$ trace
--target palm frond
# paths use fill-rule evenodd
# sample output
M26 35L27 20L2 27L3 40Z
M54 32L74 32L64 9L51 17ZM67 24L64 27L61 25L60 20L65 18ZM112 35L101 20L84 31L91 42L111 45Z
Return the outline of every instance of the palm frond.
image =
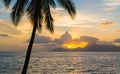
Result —
M49 4L54 8L56 7L56 5L54 1L55 0L49 0Z
M58 0L58 1L62 7L64 7L68 12L71 16L73 19L75 16L76 12L74 4L71 0Z
M4 0L4 4L6 8L9 8L9 6L12 0Z
M43 10L44 15L45 13L45 19L46 27L49 31L50 29L51 34L52 33L54 32L53 25L53 21L54 21L51 14L50 10L49 1L51 0L45 0L47 1L43 3L45 3Z
M54 21L50 11L51 11L50 8L51 5L53 8L56 8L56 4L54 0L17 0L13 7L12 6L11 18L14 24L14 25L18 26L17 25L21 19L21 18L24 13L24 11L28 11L27 12L32 23L32 25L35 25L35 21L37 24L37 31L38 29L40 33L42 25L43 18L45 21L47 29L51 31L52 32L54 32L53 23ZM72 18L74 18L76 13L75 7L73 2L71 1L73 0L58 0L58 2L62 7L66 9ZM4 0L4 3L6 7L10 7L9 6L12 0ZM29 1L31 3L28 3ZM28 4L28 7L27 5Z
M11 14L11 17L14 24L14 25L18 26L17 25L19 22L21 18L24 13L25 5L27 5L28 1L29 0L17 0L16 4L13 6Z
M51 31L52 32L54 32L53 23L54 20L53 19L51 15L50 10L46 11L46 13L45 20L47 29Z
M43 0L32 0L30 3L30 4L27 9L27 12L33 25L36 25L33 23L37 22L37 29L40 33L41 29L42 25L41 25L43 17L42 14L42 5L41 7L42 3L41 1Z
M40 34L42 27L42 26L41 22L42 24L41 20L38 20L38 23L37 30Z
M35 0L32 0L29 5L27 9L27 12L29 16L32 23L35 23L33 22L34 20L34 13L35 9L34 11L35 7Z

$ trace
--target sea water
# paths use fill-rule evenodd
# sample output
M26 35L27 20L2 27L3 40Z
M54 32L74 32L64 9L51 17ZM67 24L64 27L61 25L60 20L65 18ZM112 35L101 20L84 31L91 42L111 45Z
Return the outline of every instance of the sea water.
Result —
M28 70L28 74L120 74L120 53L118 52L42 52L38 53L32 53L30 61ZM25 56L24 54L20 53L0 53L0 74L21 74L22 69L23 67Z

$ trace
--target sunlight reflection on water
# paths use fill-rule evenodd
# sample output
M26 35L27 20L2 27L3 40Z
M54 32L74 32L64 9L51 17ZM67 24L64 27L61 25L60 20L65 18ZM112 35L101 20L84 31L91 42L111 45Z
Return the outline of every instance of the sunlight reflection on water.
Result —
M61 52L59 53L46 52L42 53L36 53L32 54L29 66L28 73L29 74L120 74L120 53L112 52L114 53L110 52L78 52ZM17 54L0 54L0 74L20 74L21 71L23 66L24 60L25 57L21 54L17 55Z

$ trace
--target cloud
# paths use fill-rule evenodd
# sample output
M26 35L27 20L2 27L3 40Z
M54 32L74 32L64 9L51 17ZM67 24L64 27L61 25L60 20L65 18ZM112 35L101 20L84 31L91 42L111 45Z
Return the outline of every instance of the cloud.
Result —
M111 12L120 7L120 0L103 0L103 1L107 7L103 8L103 10L107 11L107 14L105 15L110 15L114 12Z
M0 34L0 37L11 37L9 35L5 34Z
M90 36L82 36L78 39L73 39L71 40L75 42L73 43L77 42L75 43L80 42L84 42L82 41L87 42L88 42L87 46L85 48L81 48L77 47L79 48L74 48L74 50L70 50L67 48L61 47L55 48L51 50L48 51L57 52L83 52L81 51L86 52L112 52L117 51L115 52L120 51L120 46L117 46L112 43L114 42L101 41L97 38ZM120 39L118 39L117 42L120 42Z
M52 11L64 11L65 9L61 7L56 7L58 8L51 8Z
M69 32L65 32L62 36L61 34L61 37L57 39L56 39L53 41L59 44L62 44L68 41L71 41L72 39L72 37Z
M116 43L120 43L120 39L115 39L114 42Z
M98 41L97 44L100 45L104 45L113 46L113 42L102 41Z
M81 36L79 40L81 41L85 41L90 43L91 44L96 44L99 39L94 37L88 36Z
M109 8L111 7L107 8L103 8L103 10L108 11L113 11L115 9L113 8Z
M16 34L17 35L22 33L17 29L14 27L12 23L8 21L0 20L0 32L10 34Z
M87 47L87 48L94 47L97 49L97 48L102 46L106 48L107 45L107 48L112 47L113 50L115 45L114 46L113 42L101 41L97 38L96 37L88 36L80 36L80 37L76 39L72 39L72 37L70 33L68 32L66 32L59 37L59 38L52 40L50 37L46 36L40 36L36 34L36 36L34 42L37 47L34 49L39 49L39 46L41 50L39 51L49 51L53 49L61 47L62 48L63 48L63 44L68 42L72 42L77 44L78 43L84 42L88 42ZM30 41L28 38L27 43ZM39 50L34 50L37 51Z
M115 22L103 22L99 24L102 26L112 26L116 24Z
M61 34L61 37L57 39L54 39L53 43L54 42L58 44L62 44L61 45L67 42L72 42L77 43L84 42L88 42L88 45L97 45L95 44L102 45L109 45L109 46L113 45L113 42L101 41L97 38L96 37L88 36L80 36L80 37L76 39L72 39L72 37L70 33L69 32L65 32L62 36Z
M84 42L88 42L89 45L93 45L96 44L99 39L94 37L88 36L80 36L80 38L74 39L72 39L72 37L70 33L69 32L65 32L62 36L61 34L61 37L57 39L56 38L53 42L57 43L58 44L63 45L65 43L70 42L77 43Z
M107 6L120 6L120 0L103 0Z
M101 20L101 17L90 14L82 13L83 12L78 12L74 20L72 20L68 14L60 12L58 13L57 11L53 11L52 14L55 20L54 21L55 26L60 27L89 27L90 28L94 26L89 24L94 24L99 22L103 22L102 21L107 19L102 18ZM63 19L60 18L61 16L62 18Z
M112 14L111 12L105 14L108 15L108 16Z
M34 43L38 44L43 43L48 43L52 41L50 37L46 36L40 36L36 34L35 38ZM28 39L27 42L30 42L30 39Z
M115 32L120 33L120 29L116 29Z
M38 51L44 52L43 51L45 52L50 50L53 49L57 48L61 46L60 44L56 43L48 36L40 36L37 34L36 34L34 42L34 47L35 45L34 49L36 49L32 51L37 52L35 51L39 52ZM26 40L27 43L31 42L30 41L30 39ZM41 50L38 50L39 49Z

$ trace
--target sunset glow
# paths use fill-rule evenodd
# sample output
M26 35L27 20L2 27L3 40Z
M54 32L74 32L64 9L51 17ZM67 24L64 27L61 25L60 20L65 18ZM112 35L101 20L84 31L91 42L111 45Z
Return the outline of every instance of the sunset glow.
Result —
M68 42L63 44L63 46L70 49L81 48L85 48L87 46L88 42L83 42L85 41L77 43L73 42Z
M84 47L86 50L86 46L89 50L90 49L89 46L104 45L108 45L108 47L112 49L111 45L112 47L113 45L113 50L116 49L116 46L120 46L120 0L71 0L75 5L76 11L76 15L74 19L71 18L68 14L66 10L55 0L54 0L56 4L56 8L55 9L50 6L50 8L51 14L54 20L53 25L54 23L54 33L48 32L50 31L46 29L46 25L45 20L43 20L42 24L41 32L36 31L35 39L34 42L34 46L33 51L38 51L47 52L55 49L60 47L67 48L68 48L74 51L75 48L79 48L84 50ZM2 0L0 0L0 51L5 52L5 51L16 52L25 52L28 46L31 36L33 28L31 21L29 18L29 14L28 16L26 12L25 13L22 17L17 27L13 25L13 23L11 20L11 15L12 7L17 0L12 0L10 5L9 7L11 8L6 9ZM98 50L97 47L96 50Z

